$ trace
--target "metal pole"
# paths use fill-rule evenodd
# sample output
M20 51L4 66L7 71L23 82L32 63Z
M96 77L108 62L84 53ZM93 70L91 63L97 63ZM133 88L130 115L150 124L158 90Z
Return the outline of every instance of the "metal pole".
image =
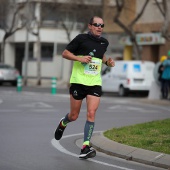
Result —
M25 66L24 77L24 85L27 85L27 79L28 67L28 63L29 49L29 35L28 28L26 28L26 37L25 46L24 61Z

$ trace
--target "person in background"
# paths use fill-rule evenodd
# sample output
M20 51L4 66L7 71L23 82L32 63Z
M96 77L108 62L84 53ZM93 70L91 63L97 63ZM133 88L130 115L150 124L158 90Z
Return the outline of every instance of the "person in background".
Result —
M161 87L161 92L162 96L160 97L164 98L165 94L165 90L164 86L165 82L164 84L164 79L162 78L162 74L164 69L163 65L163 61L167 59L167 56L162 56L160 60L160 64L158 70L158 75L159 73L158 79L160 83Z
M97 16L95 16L90 19L88 26L89 32L85 34L80 34L73 39L67 46L65 50L64 50L62 54L63 58L74 61L72 72L70 80L70 112L63 117L60 121L58 126L55 132L55 139L60 140L66 127L69 123L74 121L78 118L82 103L83 99L86 98L87 112L87 117L84 128L84 140L82 148L80 154L79 158L84 159L91 158L96 156L96 151L90 145L90 141L93 131L95 124L95 116L100 102L100 98L102 93L101 84L102 86L101 73L102 63L108 65L106 66L113 67L115 64L112 58L106 59L105 53L109 44L107 40L101 36L104 26L103 19Z
M170 51L168 51L167 59L163 61L162 66L163 64L164 69L163 70L162 77L161 77L164 81L163 82L163 86L164 94L163 98L166 99L168 98L169 91L170 85Z

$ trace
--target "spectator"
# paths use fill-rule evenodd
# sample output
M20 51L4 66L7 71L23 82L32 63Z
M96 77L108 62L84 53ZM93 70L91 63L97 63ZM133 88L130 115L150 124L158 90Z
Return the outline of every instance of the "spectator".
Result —
M163 98L166 99L168 98L169 89L170 85L170 51L168 51L168 58L165 60L164 60L162 64L163 64L164 69L162 75L162 77L160 77L164 80L163 83L163 92L164 90Z
M158 79L160 83L161 87L161 90L162 98L164 98L165 90L163 89L166 89L162 87L164 87L164 79L162 78L162 74L164 69L163 65L163 61L167 59L167 56L162 56L160 60L160 64L158 70L158 75L159 73Z

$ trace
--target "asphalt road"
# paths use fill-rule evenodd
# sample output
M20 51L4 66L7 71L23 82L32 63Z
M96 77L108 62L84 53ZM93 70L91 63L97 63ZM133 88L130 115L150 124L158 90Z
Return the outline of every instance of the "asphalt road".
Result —
M66 129L63 138L58 142L54 144L54 139L53 134L58 124L58 122L69 110L69 99L68 90L59 90L57 94L55 95L50 94L50 89L38 88L32 88L24 89L22 92L18 93L15 88L2 86L0 89L0 170L73 170L77 169L86 170L104 170L102 169L111 170L161 170L161 168L153 167L114 157L98 152L96 158L85 160L79 160L78 157L80 149L76 142L83 137L83 132L86 115L86 111L85 100L83 103L80 115L77 121L69 124ZM166 106L158 106L150 105L138 102L141 97L133 97L123 98L104 95L101 99L101 103L96 116L95 132L103 131L115 127L119 127L144 122L161 119L170 118L170 107Z

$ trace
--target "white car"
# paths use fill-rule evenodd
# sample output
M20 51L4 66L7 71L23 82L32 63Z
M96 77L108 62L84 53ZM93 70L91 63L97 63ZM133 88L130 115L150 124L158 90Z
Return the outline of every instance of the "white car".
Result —
M5 83L7 82L13 84L11 85L16 86L17 84L17 77L20 75L18 70L15 68L11 66L6 64L0 63L0 84Z
M102 80L102 91L105 92L119 92L117 93L121 96L126 96L131 91L139 91L137 92L144 91L149 92L150 88L151 88L151 84L154 80L153 72L155 65L153 62L149 61L127 61L121 60L123 61L115 61L115 67L108 67L103 71Z

